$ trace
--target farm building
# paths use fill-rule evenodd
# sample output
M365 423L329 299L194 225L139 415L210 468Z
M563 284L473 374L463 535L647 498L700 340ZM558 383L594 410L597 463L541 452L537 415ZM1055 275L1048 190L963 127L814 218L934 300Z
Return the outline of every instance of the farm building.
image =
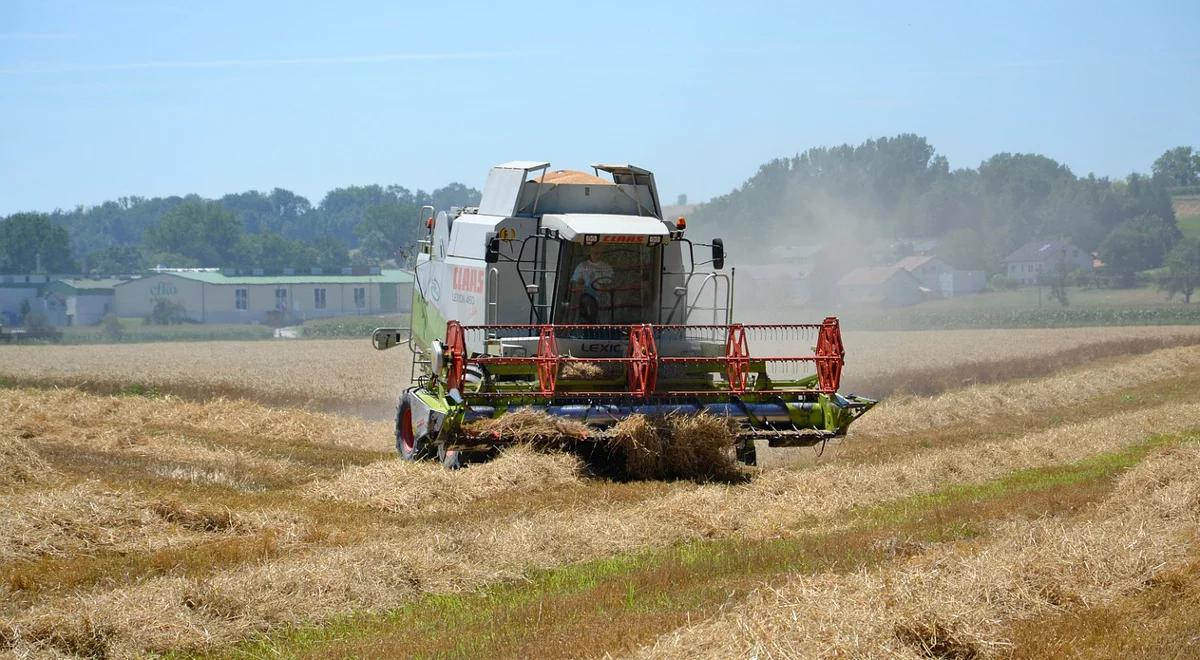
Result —
M17 275L0 275L0 325L19 325L24 311L28 310L39 309L39 303L38 298L43 287L51 280L51 276L45 275L19 274Z
M958 296L979 293L987 287L987 273L982 270L964 270L954 269L940 274L938 283L941 295L948 298Z
M42 301L45 312L51 323L57 326L84 326L97 324L108 314L113 311L115 287L125 281L114 279L58 279L46 285L42 293Z
M911 273L897 265L887 267L860 267L849 272L838 281L838 287L843 301L852 304L877 304L889 306L905 306L919 303L924 297L920 283Z
M118 315L124 317L147 317L158 300L166 300L180 305L187 318L200 322L225 323L288 323L335 316L402 312L411 310L413 277L410 272L399 270L375 270L362 274L244 275L205 270L161 272L121 283L115 287L115 308Z
M895 265L911 273L920 283L923 288L946 297L977 293L986 288L986 272L978 270L959 270L932 255L916 255L902 258Z
M924 255L926 256L910 256L899 260L895 265L907 271L915 277L921 286L933 290L938 290L940 286L940 278L942 274L952 272L954 269L939 258L934 256Z
M1023 285L1032 285L1037 283L1041 274L1061 265L1068 271L1079 269L1091 271L1093 259L1091 254L1065 241L1035 241L1024 245L1012 253L1004 260L1009 278Z

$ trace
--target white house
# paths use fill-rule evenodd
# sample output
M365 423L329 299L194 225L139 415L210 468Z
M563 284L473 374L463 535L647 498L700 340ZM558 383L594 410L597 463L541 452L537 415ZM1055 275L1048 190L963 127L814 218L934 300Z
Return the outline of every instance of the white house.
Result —
M1091 254L1069 243L1060 241L1038 241L1027 243L1012 253L1004 260L1009 278L1023 285L1032 285L1037 283L1042 273L1061 267L1068 271L1080 269L1091 272L1093 259Z

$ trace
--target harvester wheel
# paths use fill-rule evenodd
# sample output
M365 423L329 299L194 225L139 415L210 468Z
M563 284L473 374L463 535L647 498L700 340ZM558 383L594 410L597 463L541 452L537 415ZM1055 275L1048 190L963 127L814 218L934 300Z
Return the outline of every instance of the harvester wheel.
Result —
M458 450L447 450L445 443L438 445L437 454L438 459L442 464L444 468L451 469L458 469L465 466L466 462L462 451Z
M403 460L414 461L427 459L432 457L434 452L427 441L427 437L416 437L413 430L412 407L405 397L399 407L396 422L396 444L398 452Z
M454 470L466 467L471 464L485 462L498 455L498 451L494 450L488 451L474 450L470 451L446 449L446 443L439 443L436 453L437 458L445 468Z

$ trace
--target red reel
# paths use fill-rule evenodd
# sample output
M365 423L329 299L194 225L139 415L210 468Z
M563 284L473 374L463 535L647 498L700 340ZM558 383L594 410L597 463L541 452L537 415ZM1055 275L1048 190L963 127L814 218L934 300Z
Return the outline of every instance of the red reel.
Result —
M465 333L461 323L452 320L447 323L445 355L446 353L446 390L456 389L461 392L465 373L467 355L465 341Z
M816 349L818 382L821 390L827 393L836 392L840 385L840 379L844 363L844 356L845 352L838 319L834 317L827 317L823 322L820 329Z
M749 358L748 343L745 328L740 324L733 324L728 327L726 342L726 375L731 392L744 393L748 386Z

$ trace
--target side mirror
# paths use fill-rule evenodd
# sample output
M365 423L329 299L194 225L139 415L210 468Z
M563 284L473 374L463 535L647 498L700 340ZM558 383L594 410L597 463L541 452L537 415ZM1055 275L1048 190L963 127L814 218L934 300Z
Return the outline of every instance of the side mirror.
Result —
M497 263L499 261L500 251L500 240L498 236L493 236L488 241L485 254L485 262L491 264Z
M722 239L718 238L714 238L712 242L712 262L714 269L718 270L723 269L725 260L725 253Z

